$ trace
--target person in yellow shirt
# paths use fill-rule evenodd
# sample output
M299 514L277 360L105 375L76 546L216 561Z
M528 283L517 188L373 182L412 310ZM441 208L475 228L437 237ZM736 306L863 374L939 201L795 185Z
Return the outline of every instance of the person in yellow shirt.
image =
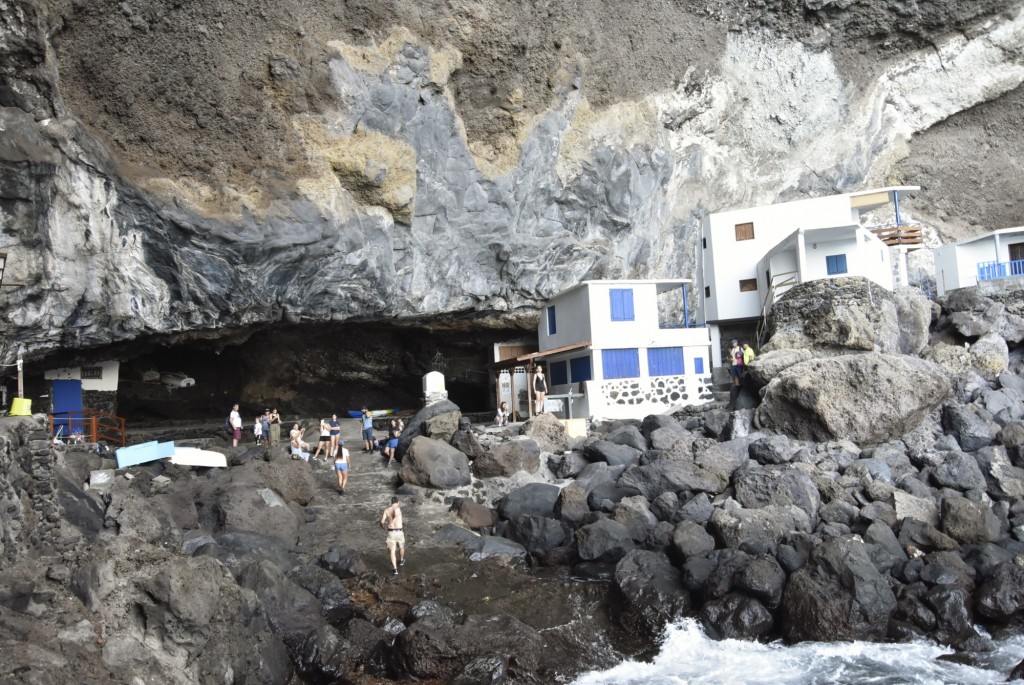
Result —
M748 343L744 342L742 347L743 349L743 363L744 367L749 366L750 363L755 359L757 355Z

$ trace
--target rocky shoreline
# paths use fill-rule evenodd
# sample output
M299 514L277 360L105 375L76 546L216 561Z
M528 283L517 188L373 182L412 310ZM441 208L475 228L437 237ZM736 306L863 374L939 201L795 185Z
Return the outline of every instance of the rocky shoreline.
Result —
M466 683L547 683L650 652L667 622L695 615L712 637L798 641L933 639L968 654L992 648L984 628L1018 630L1024 606L1024 314L1019 292L1004 297L960 294L934 306L917 293L878 294L851 278L794 288L790 297L842 303L842 307L781 307L773 338L728 407L716 404L643 420L594 424L586 438L573 439L547 414L506 429L470 424L450 402L432 404L413 417L402 436L400 469L386 469L377 455L355 454L349 495L336 494L330 469L289 460L282 447L225 448L229 469L196 470L159 463L118 472L107 491L81 488L102 457L49 444L41 419L5 419L0 451L3 563L0 573L0 670L14 682L58 682L69 663L89 682L377 683L411 681ZM403 498L410 562L392 582L377 520L393 492Z

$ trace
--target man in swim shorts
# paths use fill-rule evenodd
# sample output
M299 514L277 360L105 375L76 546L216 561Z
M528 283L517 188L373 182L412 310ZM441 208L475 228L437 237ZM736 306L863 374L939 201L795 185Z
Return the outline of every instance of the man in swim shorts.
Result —
M389 552L394 576L399 574L398 567L405 565L404 552L405 539L403 528L403 520L398 496L392 496L391 504L384 512L379 523L387 532L386 544ZM399 553L399 559L396 564L396 548Z

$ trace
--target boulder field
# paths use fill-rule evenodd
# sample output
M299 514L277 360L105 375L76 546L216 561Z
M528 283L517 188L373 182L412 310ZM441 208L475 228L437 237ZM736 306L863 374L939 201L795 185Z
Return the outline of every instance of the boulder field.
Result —
M946 300L930 319L929 342L915 354L864 347L864 340L895 340L894 335L866 328L845 349L834 336L826 347L775 348L758 359L733 399L640 420L592 422L586 437L569 438L556 418L547 414L504 428L471 424L453 402L437 402L410 418L400 443L400 466L387 468L381 455L355 453L347 495L337 494L330 468L289 459L282 447L217 447L218 437L198 441L229 456L227 469L194 469L159 462L120 470L95 450L51 444L42 416L0 419L0 670L30 682L54 682L71 663L88 683L130 682L133 677L172 683L555 682L653 649L666 623L695 616L713 638L801 641L932 639L969 655L991 648L990 631L1019 625L1024 608L1024 351L990 327L976 339L962 339L963 317ZM396 493L403 505L408 562L393 580L379 524L381 511ZM892 319L880 316L871 326L892 326Z

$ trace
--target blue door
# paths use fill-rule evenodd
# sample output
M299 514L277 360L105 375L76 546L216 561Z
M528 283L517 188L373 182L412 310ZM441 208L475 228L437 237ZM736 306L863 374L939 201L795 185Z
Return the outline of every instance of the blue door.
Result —
M61 439L67 439L73 427L82 428L82 413L83 408L82 393L82 380L53 380L52 385L52 394L55 436L59 430Z

